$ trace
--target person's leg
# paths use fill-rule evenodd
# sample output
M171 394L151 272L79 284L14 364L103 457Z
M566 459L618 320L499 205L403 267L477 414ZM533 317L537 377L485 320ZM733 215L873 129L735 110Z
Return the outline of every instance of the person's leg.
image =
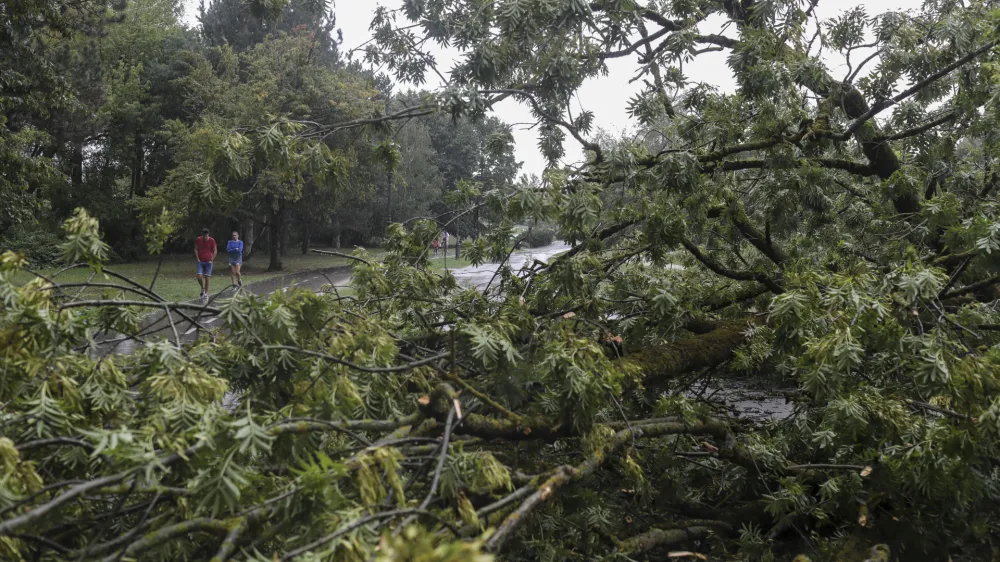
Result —
M206 296L209 292L210 279L212 274L212 270L213 262L205 262L205 290Z
M202 262L197 262L196 269L196 277L198 281L200 292L199 297L204 296L205 290L203 265Z
M231 263L230 265L231 275L231 282L234 287L236 286L236 277L237 267L236 265Z
M241 267L241 262L236 264L235 268L235 272L237 281L237 285L241 287L242 286Z

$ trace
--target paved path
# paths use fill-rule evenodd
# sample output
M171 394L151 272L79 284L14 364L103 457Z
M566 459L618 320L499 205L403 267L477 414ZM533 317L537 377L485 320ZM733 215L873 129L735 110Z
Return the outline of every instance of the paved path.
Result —
M317 291L325 285L333 285L340 289L349 286L351 275L350 266L340 266L324 270L296 273L245 285L243 289L257 295L267 295L293 288ZM153 337L164 337L173 338L171 319L182 341L193 341L203 329L211 330L219 317L206 313L188 310L182 314L171 311L169 319L165 313L153 313L140 327L140 338L147 339ZM468 287L484 288L497 270L498 264L485 264L478 266L469 266L450 270L459 283ZM557 242L547 246L516 251L510 256L510 263L515 271L534 260L545 261L555 254L568 250L570 246ZM118 353L131 354L139 343L136 339L130 339L118 334L105 334L97 339L109 342L98 346L98 354ZM210 305L234 295L234 291L227 283L224 289L217 291L206 301L193 300L189 302ZM219 276L215 282L228 283L228 277ZM192 282L192 291L197 290Z
M535 260L545 262L556 254L569 250L572 247L560 241L546 246L516 251L511 254L509 262L515 272L519 270L526 264L530 265ZM498 264L483 264L479 266L469 266L450 270L452 274L460 284L469 287L474 287L481 290L490 282L498 268Z
M266 295L295 288L317 291L323 286L332 284L338 288L345 288L350 283L351 271L349 266L340 266L335 268L291 274L253 283L246 284L242 289L257 295ZM183 341L190 341L196 338L201 328L212 329L218 320L216 316L206 313L189 310L181 314L175 311L170 313L170 319L164 313L154 313L140 325L140 334L143 339L154 337L174 337L170 322L171 318L179 335ZM110 341L98 347L98 354L117 353L131 354L139 343L134 339L129 339L117 334L104 334L96 339ZM220 277L216 280L225 283L225 288L212 294L208 301L194 300L188 302L211 306L219 301L233 296L235 290L228 284L229 277L224 278ZM194 282L192 282L192 293L197 289Z
M729 377L725 377L689 390L685 393L691 397L707 397L742 417L756 421L779 420L791 415L794 405L786 400L781 389L761 388ZM351 272L349 265L335 268L287 275L247 285L242 289L258 295L266 295L295 288L317 291L325 285L333 285L339 288L349 287ZM482 290L493 277L498 268L498 264L485 264L478 266L469 266L449 270L461 285ZM546 262L553 256L571 248L561 241L547 246L514 252L510 258L510 265L516 271L535 260ZM163 313L157 313L141 326L141 337L173 337L169 321ZM171 317L182 340L191 341L199 334L200 327L173 311ZM140 343L135 340L117 337L121 340L99 346L98 353L132 353ZM188 317L207 329L211 330L219 318L210 314L187 311ZM233 296L233 290L228 286L208 299L209 304ZM231 409L238 405L238 395L227 391L222 404ZM105 335L102 339L115 339L114 336Z

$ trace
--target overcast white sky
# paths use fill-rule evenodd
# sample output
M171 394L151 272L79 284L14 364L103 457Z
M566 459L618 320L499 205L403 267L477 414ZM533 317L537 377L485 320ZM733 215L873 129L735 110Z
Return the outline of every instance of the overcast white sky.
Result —
M579 93L580 104L595 113L595 126L611 131L621 131L630 125L625 109L628 101L639 89L639 84L628 84L636 69L634 59L621 58L609 61L609 75L587 82ZM394 9L402 5L402 0L328 0L337 17L337 25L343 32L345 51L361 45L370 38L369 27L374 11L379 4ZM527 108L512 100L498 105L495 111L498 117L514 126L517 159L524 163L522 172L540 174L546 164L537 147L536 134L524 124L532 119ZM820 0L816 13L822 19L828 19L859 5L864 5L868 14L873 15L888 11L918 9L923 0ZM733 88L732 75L727 65L725 52L703 54L696 59L697 64L683 69L689 81L712 83L725 90ZM183 20L190 25L196 25L198 0L184 0L187 8ZM455 54L439 50L434 53L441 71L451 67ZM578 158L579 151L569 138L566 147L571 160ZM439 85L437 77L429 73L435 80L423 86L431 90ZM703 32L719 32L710 28L712 22L706 22ZM828 66L834 67L843 61L829 60ZM859 51L858 61L867 54Z

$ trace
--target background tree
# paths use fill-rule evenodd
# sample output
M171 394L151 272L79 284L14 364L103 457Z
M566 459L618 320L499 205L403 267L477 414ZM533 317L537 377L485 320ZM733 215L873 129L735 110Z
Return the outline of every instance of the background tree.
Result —
M59 178L52 161L53 153L43 148L52 141L34 121L37 116L70 109L80 102L71 84L59 71L57 61L77 37L98 37L107 23L115 19L122 7L121 3L81 1L64 3L26 1L5 7L1 16L4 25L0 35L0 154L0 197L4 203L0 216L0 236L20 234L9 230L18 226L22 234L48 206L44 193L47 188L58 184Z
M311 205L318 209L334 199L327 191L345 182L353 155L351 146L339 142L335 131L317 132L312 125L338 119L345 120L367 116L374 91L350 72L331 67L314 56L315 36L310 32L269 39L239 56L224 46L216 66L204 61L191 85L205 91L195 93L198 98L211 100L197 125L176 129L176 144L185 150L167 181L142 205L154 214L166 206L177 217L202 217L215 214L232 214L238 208L267 226L270 259L269 270L281 270L280 248L286 233L289 208L302 198L304 188L312 191ZM245 73L236 72L239 65L245 66Z
M377 11L370 59L417 83L429 69L424 39L458 46L462 59L449 85L399 109L379 95L327 97L328 67L302 63L306 35L275 37L239 55L220 47L216 60L192 65L189 85L205 87L197 125L170 124L178 142L178 162L161 193L181 193L193 205L216 199L230 205L259 195L233 187L249 178L270 211L293 204L310 181L339 177L350 153L324 140L341 133L365 135L372 161L398 173L406 153L396 141L421 132L398 126L407 120L441 114L481 123L494 103L511 97L526 103L539 121L540 148L553 163L539 184L492 186L459 180L449 217L389 225L380 260L358 252L351 292L283 292L267 299L240 293L208 306L166 301L108 269L97 223L84 211L65 222L64 263L85 265L112 278L82 287L43 276L21 285L26 261L12 252L0 259L0 547L8 558L538 560L702 557L780 559L986 559L997 539L996 15L988 2L929 2L919 11L870 17L855 10L825 23L799 1L708 0L702 2L408 2L400 12ZM590 129L593 116L570 108L580 84L603 73L609 58L633 57L646 84L629 106L638 133L615 138ZM469 258L504 262L487 287L461 289L450 274L436 274L426 255L429 241L478 209L494 217L490 230L470 244ZM720 385L733 378L790 387L788 416L763 422L739 415L691 386L713 378ZM515 271L507 264L515 222L551 221L570 245L566 253ZM171 314L165 339L147 341L132 357L98 357L98 334L142 339L140 309ZM706 49L726 51L737 89L732 94L683 77ZM185 330L206 330L181 312L217 315L219 330L193 342L183 340ZM330 119L310 120L316 97L353 102ZM818 47L839 51L850 70L841 78L817 54ZM567 168L565 141L581 146L584 161ZM152 225L154 245L171 228ZM413 177L436 177L429 165Z
M247 2L236 0L210 0L207 6L203 0L199 4L199 21L201 33L207 44L214 47L228 45L236 52L243 52L262 42L269 36L276 37L282 33L291 33L304 27L315 33L317 56L329 61L336 61L338 57L338 48L341 38L335 22L335 14L326 10L322 3L311 0L295 0L285 3Z

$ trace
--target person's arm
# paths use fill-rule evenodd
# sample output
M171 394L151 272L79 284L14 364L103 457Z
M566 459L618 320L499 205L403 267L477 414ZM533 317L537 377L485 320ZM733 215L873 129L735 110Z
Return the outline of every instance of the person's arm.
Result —
M194 245L194 255L196 259L196 261L200 261L198 249L197 239Z
M217 245L213 238L212 249L212 260L213 262L217 254Z

